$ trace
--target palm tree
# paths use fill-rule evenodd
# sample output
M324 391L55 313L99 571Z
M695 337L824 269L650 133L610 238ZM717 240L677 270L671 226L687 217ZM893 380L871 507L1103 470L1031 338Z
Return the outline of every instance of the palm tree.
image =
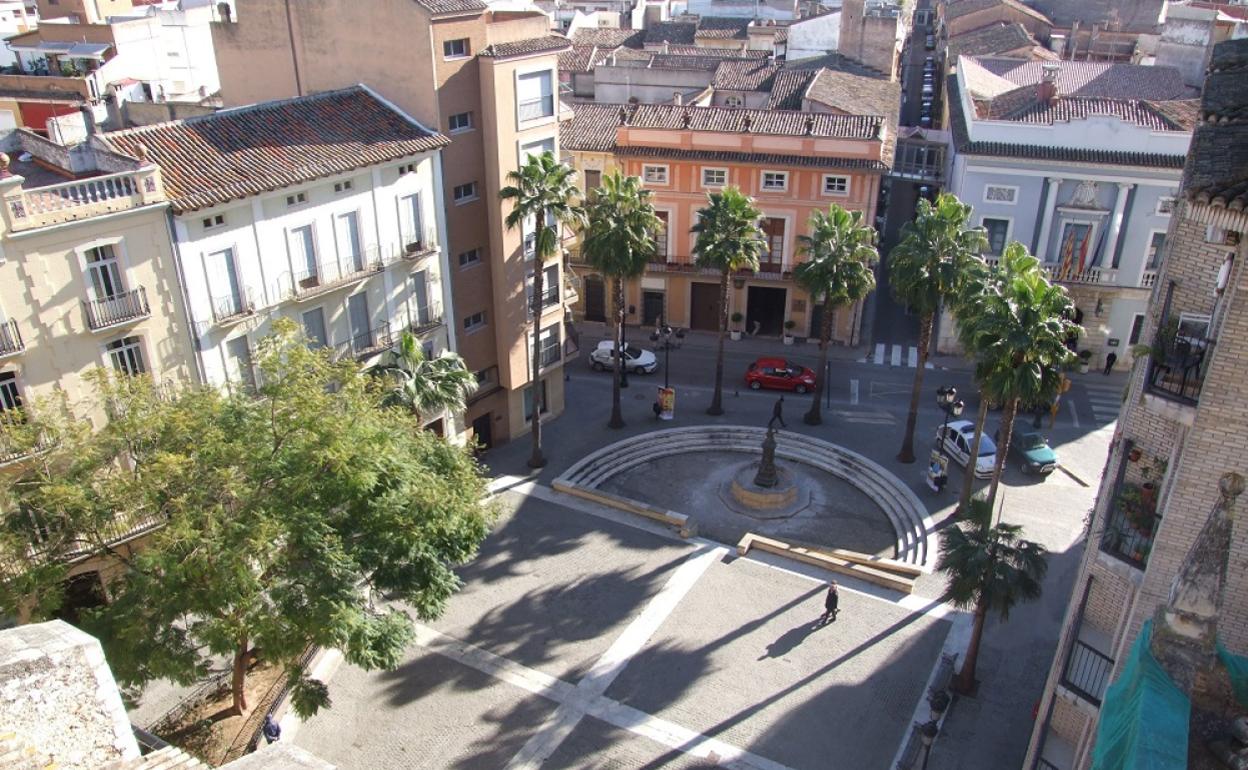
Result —
M904 440L897 459L904 463L914 462L914 435L925 367L929 352L935 316L943 304L958 299L963 282L984 264L979 255L989 247L984 229L967 227L972 208L950 193L941 193L934 204L921 198L915 219L902 226L901 240L889 254L889 276L895 298L920 315L918 355Z
M622 347L625 299L625 280L644 274L647 262L656 254L656 244L653 235L662 225L651 202L652 191L643 188L638 177L624 176L617 170L604 177L602 186L595 191L587 207L588 223L582 244L582 251L588 263L604 276L614 279L616 317L615 344L616 348L611 417L607 427L623 428L620 393L623 360Z
M990 612L997 611L1003 621L1008 619L1009 612L1018 602L1034 600L1041 595L1042 581L1047 569L1046 550L1042 545L1021 538L1022 527L1005 523L992 524L992 504L983 500L973 500L958 525L945 528L941 533L937 570L947 574L949 582L941 598L960 609L973 609L974 619L972 633L962 667L953 684L957 691L966 694L973 692L975 685L975 669L986 617Z
M387 404L406 408L423 421L443 412L461 413L466 405L466 400L477 388L476 378L467 368L462 358L454 352L447 351L432 359L425 356L415 336L406 330L402 335L397 349L391 351L392 362L374 367L373 373L391 378L393 385L386 397Z
M696 265L701 268L711 268L721 271L721 301L714 396L707 413L715 416L723 414L722 391L724 360L724 339L728 325L730 296L729 291L731 273L738 270L758 270L760 257L766 249L766 243L758 227L761 211L756 207L753 199L734 187L726 187L721 192L708 194L708 205L698 210L698 221L691 230L697 236L694 247Z
M822 312L820 333L820 358L813 401L804 418L805 424L821 425L821 402L826 385L824 376L833 325L833 314L837 307L858 302L875 288L874 267L879 258L875 245L876 233L873 228L862 224L863 212L846 210L833 203L827 213L818 210L810 218L810 235L799 235L799 243L807 259L794 270L795 281L810 293L811 298L822 297Z
M1029 254L1022 244L1015 242L1007 246L991 279L963 305L961 336L967 349L977 357L976 376L983 397L1002 404L1003 412L995 465L987 500L991 502L995 498L1008 449L1018 405L1050 403L1058 392L1064 369L1074 358L1065 341L1079 332L1079 327L1071 321L1073 306L1064 288L1051 283L1037 259ZM977 453L982 421L977 429L972 451ZM981 405L981 415L987 412Z
M545 262L560 252L560 226L579 227L584 223L584 210L574 202L582 197L574 182L575 173L570 166L558 162L551 151L538 155L530 156L519 169L508 173L509 185L500 190L500 198L512 201L512 208L504 220L508 228L524 230L531 222L534 229L533 251L535 261L530 310L533 323L531 398L532 449L528 464L532 468L542 468L546 463L541 444L541 413L543 406L541 371L541 321Z

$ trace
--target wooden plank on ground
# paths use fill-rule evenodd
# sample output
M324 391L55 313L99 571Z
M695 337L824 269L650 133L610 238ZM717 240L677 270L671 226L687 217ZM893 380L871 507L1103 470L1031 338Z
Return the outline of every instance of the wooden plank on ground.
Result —
M879 586L909 594L913 592L916 580L845 559L821 550L813 549L802 546L794 546L776 539L749 533L738 543L738 555L745 555L751 547L799 561L831 571L851 576Z

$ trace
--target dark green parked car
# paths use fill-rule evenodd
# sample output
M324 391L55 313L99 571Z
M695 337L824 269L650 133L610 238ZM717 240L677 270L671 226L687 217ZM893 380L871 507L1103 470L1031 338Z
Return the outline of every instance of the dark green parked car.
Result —
M1048 475L1057 467L1057 455L1040 432L1028 431L1015 434L1012 438L1009 450L1020 462L1020 469L1025 474L1033 474Z

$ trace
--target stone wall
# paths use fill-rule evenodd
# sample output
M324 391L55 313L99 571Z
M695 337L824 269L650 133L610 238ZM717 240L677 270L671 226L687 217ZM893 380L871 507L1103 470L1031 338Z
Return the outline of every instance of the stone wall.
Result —
M0 725L43 754L48 755L61 770L94 770L116 761L137 758L140 752L119 693L98 640L60 620L8 629L0 633Z

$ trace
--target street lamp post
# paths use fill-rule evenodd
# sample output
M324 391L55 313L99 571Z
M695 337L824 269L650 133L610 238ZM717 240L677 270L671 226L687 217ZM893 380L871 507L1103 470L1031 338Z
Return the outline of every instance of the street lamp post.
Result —
M658 328L650 336L651 341L657 342L662 341L662 347L665 353L664 372L664 388L670 388L669 374L670 368L670 360L671 338L673 334L673 328L661 319Z
M939 446L941 453L947 457L944 450L944 441L950 416L957 417L961 415L965 406L963 401L957 399L957 388L942 386L937 389L936 396L937 403L945 414L941 432Z

